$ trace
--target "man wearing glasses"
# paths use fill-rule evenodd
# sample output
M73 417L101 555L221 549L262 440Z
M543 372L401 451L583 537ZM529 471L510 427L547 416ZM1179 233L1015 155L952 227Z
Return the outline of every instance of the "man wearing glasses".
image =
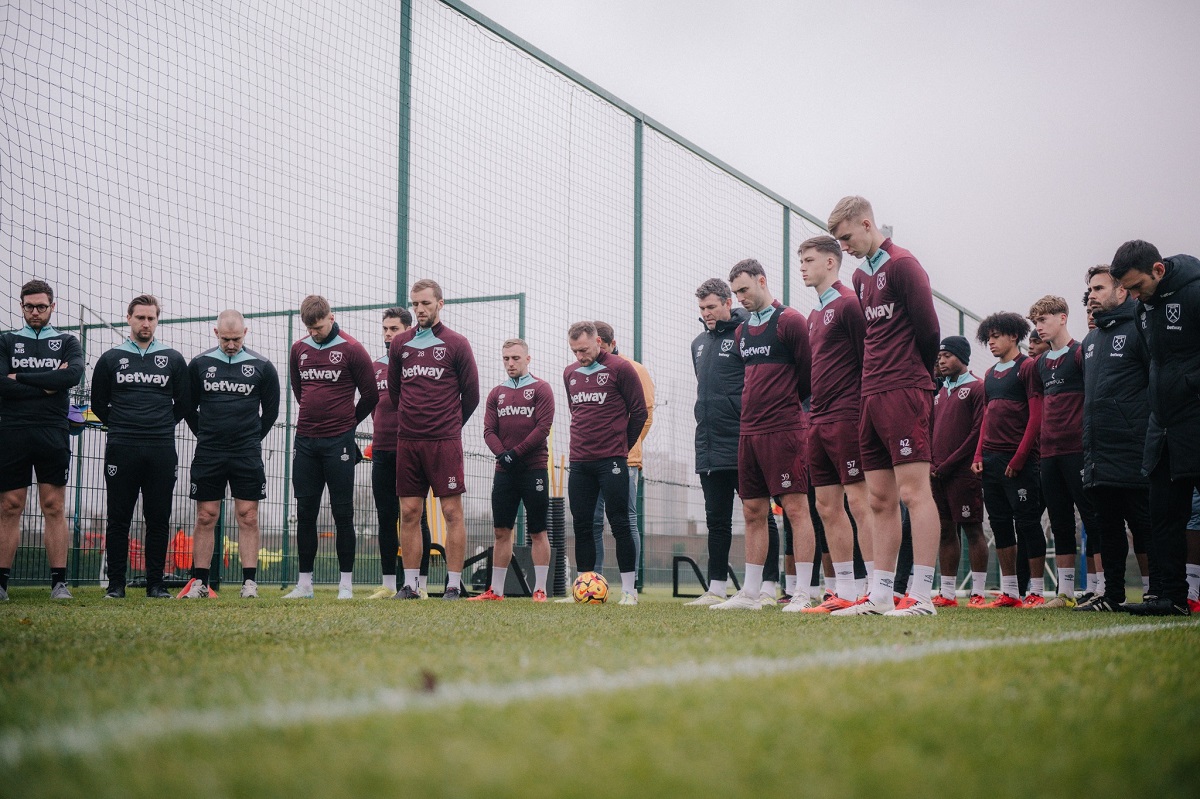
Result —
M20 538L21 517L26 505L28 487L36 474L39 501L45 522L44 539L50 570L52 599L72 599L66 584L67 543L68 537L64 511L70 456L68 417L70 389L77 385L84 372L84 354L76 337L53 328L50 323L55 306L53 290L45 281L35 279L25 283L21 290L21 304L25 325L19 330L0 335L0 438L5 442L0 451L0 601L8 601L8 580Z

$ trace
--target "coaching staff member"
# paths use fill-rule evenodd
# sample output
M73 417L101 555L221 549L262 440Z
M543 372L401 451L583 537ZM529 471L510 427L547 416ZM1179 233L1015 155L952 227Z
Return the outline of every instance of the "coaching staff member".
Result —
M239 535L239 552L243 570L241 598L257 598L257 564L259 545L258 504L267 494L261 443L277 420L280 401L280 384L276 368L266 357L244 346L248 329L242 314L234 309L221 312L213 331L218 345L198 355L189 363L190 401L185 419L198 440L191 468L190 496L198 504L193 539L193 579L180 596L189 599L209 596L209 571L214 545L215 526L227 484L233 497Z
M145 293L131 300L126 314L131 333L128 341L102 354L92 374L92 410L108 429L105 458L108 511L106 542L109 582L106 599L124 599L131 518L140 493L146 525L145 542L147 596L151 598L171 598L162 582L168 543L172 494L178 473L174 429L189 407L189 385L186 361L180 353L160 343L155 336L162 306L156 297Z
M1200 357L1200 260L1187 254L1163 258L1153 244L1136 239L1120 246L1113 258L1110 273L1138 302L1138 327L1150 350L1149 419L1143 468L1150 478L1150 501L1152 530L1149 556L1150 590L1142 603L1126 606L1137 615L1189 615L1185 572L1186 550L1185 528L1189 518L1192 492L1200 485Z
M53 289L43 280L32 280L21 286L20 301L25 324L20 330L0 335L0 436L5 444L0 450L0 601L6 601L8 577L19 545L21 517L26 505L28 486L36 475L40 505L45 521L45 545L51 573L51 599L72 599L66 584L68 534L64 515L65 487L69 471L70 453L68 422L69 390L77 385L84 372L84 356L77 338L52 328L50 321L55 308Z

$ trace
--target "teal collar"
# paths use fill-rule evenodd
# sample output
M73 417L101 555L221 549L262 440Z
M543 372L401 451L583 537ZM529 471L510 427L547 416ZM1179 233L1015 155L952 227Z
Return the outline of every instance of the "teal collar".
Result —
M760 311L751 313L749 321L750 326L758 327L767 323L775 313L776 308L773 302L764 309Z
M817 310L822 310L830 303L839 297L841 293L836 289L837 283L836 282L819 295Z
M597 360L588 366L581 366L577 371L582 374L588 375L593 374L607 367L598 360Z
M166 347L154 339L144 350L137 345L132 338L129 338L117 348L143 356L157 350L167 349Z
M1070 340L1067 345L1057 350L1049 350L1046 354L1050 360L1055 360L1061 357L1069 351L1070 347Z
M890 260L890 256L886 250L881 246L871 255L865 260L860 268L867 272L867 274L872 275L876 274L880 268Z
M535 382L535 378L527 373L526 374L516 379L508 378L504 381L503 386L511 388L519 388L530 385Z
M1006 363L997 363L994 367L994 371L998 373L1007 371L1012 368L1017 364L1017 360L1015 359Z
M433 327L427 328L421 328L418 326L415 334L414 335L414 340L419 339L425 337L434 337Z
M949 392L961 386L977 380L979 379L968 371L966 371L953 381L949 380L945 381L945 386Z
M249 360L253 360L254 356L248 353L244 345L238 352L231 356L226 355L220 347L215 348L213 355L229 364L234 364Z
M38 339L36 338L49 337L60 335L58 331L50 325L46 325L39 331L35 331L27 324L14 333L21 337Z

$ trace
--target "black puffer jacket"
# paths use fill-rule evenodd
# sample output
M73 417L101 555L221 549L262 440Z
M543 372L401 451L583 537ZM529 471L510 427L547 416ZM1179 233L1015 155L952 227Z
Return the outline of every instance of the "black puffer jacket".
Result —
M1146 488L1149 480L1141 473L1149 414L1148 390L1150 357L1146 342L1138 333L1136 300L1131 298L1117 308L1094 314L1095 327L1082 342L1085 394L1083 411L1084 487L1117 486L1124 488Z
M696 473L737 469L741 406L744 381L744 366L734 342L734 334L738 326L749 317L741 307L734 307L729 320L718 323L712 331L707 329L695 338L691 346L693 364L698 382L695 409L697 426L695 439Z
M1142 469L1148 474L1157 466L1164 444L1169 447L1171 479L1200 476L1200 261L1189 255L1177 255L1164 259L1167 271L1157 287L1155 298L1139 304L1138 313L1141 332L1146 338L1151 355L1149 395L1151 414Z

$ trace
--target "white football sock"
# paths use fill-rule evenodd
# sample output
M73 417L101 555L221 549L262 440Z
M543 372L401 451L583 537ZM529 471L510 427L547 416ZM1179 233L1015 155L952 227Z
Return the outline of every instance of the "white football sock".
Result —
M313 585L313 573L311 572L305 573L301 572L298 577L297 586L299 588L303 588L312 589Z
M628 572L620 572L623 592L637 595L636 584L636 571L632 571Z
M496 595L503 596L506 577L508 569L493 566L492 571L491 589Z
M908 594L910 598L922 602L930 602L931 598L935 567L914 565L908 588Z
M855 590L855 584L853 568L853 561L848 562L836 562L833 564L835 573L835 591L838 597L844 600L853 601L857 598L853 593Z
M1095 593L1101 595L1105 593L1106 587L1106 583L1103 572L1100 572L1094 575L1094 582L1090 582L1089 585L1095 586L1092 589ZM1089 575L1089 579L1093 576Z
M446 586L447 590L454 588L460 588L461 582L461 572L449 571L447 573L447 582Z
M534 565L535 577L535 591L538 590L545 591L548 577L549 565Z
M797 562L795 565L797 584L796 590L793 596L809 598L813 596L812 582L814 569L813 563L810 562L804 563Z
M1002 593L1006 594L1011 597L1019 598L1019 587L1017 575L1002 575L1000 579L1000 586Z
M1144 575L1141 579L1144 594L1149 592L1149 577Z
M753 564L747 563L745 566L745 579L743 585L743 593L747 596L755 599L761 594L763 567L764 568L762 564Z
M956 597L956 575L949 575L942 573L940 580L940 593L943 598L954 600Z
M418 581L419 569L412 569L404 568L404 585L415 590L419 590Z
M1200 599L1200 564L1190 563L1186 565L1186 576L1188 587L1188 598L1194 601ZM1148 591L1148 577L1143 579L1147 586Z
M427 585L428 576L419 574L419 569L413 571L417 573L416 580L416 589L419 591L423 591L426 589ZM405 569L405 573L407 574L409 570Z
M870 599L874 604L887 605L894 602L893 592L895 573L884 571L880 569L874 569L872 573L872 581L870 595Z
M710 580L708 590L709 592L722 597L726 596L727 586L727 580Z
M1073 597L1075 589L1075 568L1059 568L1058 570L1058 593L1062 594L1068 597ZM1094 575L1089 575L1089 587L1093 586Z
M785 574L785 591L789 596L794 595L797 582L796 574Z
M971 572L972 594L976 594L981 596L985 595L987 574L985 570L984 572Z
M382 582L383 587L393 592L397 591L397 577L394 573L389 575L383 575Z
M760 595L766 594L773 598L777 597L778 590L776 581L768 581L764 580L762 587L760 590Z
M1044 595L1045 585L1045 578L1036 578L1032 577L1029 579L1028 592L1030 594Z

